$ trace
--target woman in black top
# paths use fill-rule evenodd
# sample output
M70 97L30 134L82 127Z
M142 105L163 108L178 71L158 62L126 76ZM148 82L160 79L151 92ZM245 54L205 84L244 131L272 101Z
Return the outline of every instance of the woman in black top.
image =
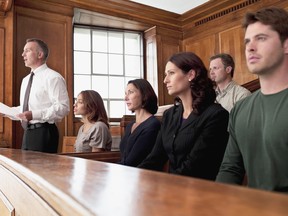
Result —
M221 105L214 102L216 97L214 86L202 61L198 56L191 52L182 52L174 55L170 58L166 65L164 82L168 90L168 94L176 97L174 106L164 112L161 128L155 145L149 156L137 167L155 170L162 170L165 163L169 160L169 172L176 174L212 180L215 180L224 154L228 138L228 134L227 129L229 114Z
M134 113L135 113L136 120L128 124L125 129L125 133L120 143L121 159L119 163L124 165L136 167L144 160L151 151L154 146L157 135L160 128L160 123L158 119L153 115L158 111L157 101L157 97L152 87L148 81L144 79L135 79L128 82L125 93L125 101L128 109Z

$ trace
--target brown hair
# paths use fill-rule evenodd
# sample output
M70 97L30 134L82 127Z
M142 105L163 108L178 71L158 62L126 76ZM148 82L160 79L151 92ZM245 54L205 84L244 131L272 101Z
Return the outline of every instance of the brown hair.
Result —
M191 93L193 101L192 108L193 106L193 113L198 114L202 113L206 108L214 102L216 98L216 94L214 88L215 84L208 76L208 72L203 62L197 55L192 52L182 52L175 54L170 57L169 61L176 65L180 69L181 69L184 74L187 74L190 70L194 70L196 74L194 79L190 81ZM181 102L180 98L175 98L176 102Z
M139 88L142 98L142 108L143 108L149 112L149 113L154 114L157 112L158 108L157 101L157 97L151 85L147 80L143 79L134 79L136 80L132 80L128 81L128 84L133 84L138 90Z
M231 66L232 70L231 68L231 77L233 77L234 73L235 64L234 60L231 55L224 53L219 53L221 54L217 54L211 57L210 56L210 61L211 61L215 59L220 58L225 69L229 66Z
M79 93L79 95L82 95L84 107L87 112L87 119L90 121L96 121L94 122L100 121L104 123L109 127L108 117L104 106L103 100L99 93L93 90L84 90Z
M43 41L37 38L30 38L26 40L26 43L31 42L36 42L40 48L44 55L44 60L46 61L49 55L49 49L46 43Z
M255 12L249 12L245 14L244 20L242 25L244 29L247 29L248 25L252 24L256 22L261 22L262 24L271 26L271 28L279 34L280 39L282 43L288 38L288 14L286 10L280 8L274 7L270 7L262 9L261 9Z

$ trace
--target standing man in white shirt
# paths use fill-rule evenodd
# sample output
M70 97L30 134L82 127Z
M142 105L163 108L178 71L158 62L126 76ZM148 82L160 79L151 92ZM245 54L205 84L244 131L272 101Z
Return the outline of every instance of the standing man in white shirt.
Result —
M216 101L220 103L229 113L237 101L250 95L250 91L236 83L233 79L235 64L233 59L230 55L225 53L221 53L213 56L210 59L210 76L212 80L216 82L217 86L216 91L216 96L217 94Z
M46 61L49 55L49 50L47 44L41 40L36 38L26 39L26 43L22 55L24 60L25 66L31 68L31 73L25 77L22 81L20 93L20 106L18 108L20 112L19 116L22 120L22 125L24 129L23 141L22 142L22 149L36 151L52 153L56 153L58 149L59 136L59 132L55 123L61 121L69 112L69 99L66 86L66 83L63 77L57 72L51 69L47 66ZM29 97L27 112L24 106L24 100L29 78L33 76Z

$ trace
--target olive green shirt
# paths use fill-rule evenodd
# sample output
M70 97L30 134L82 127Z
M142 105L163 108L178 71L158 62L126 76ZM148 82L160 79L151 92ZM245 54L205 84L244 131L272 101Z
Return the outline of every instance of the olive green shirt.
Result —
M230 136L224 157L216 181L237 184L242 184L243 178L246 172L248 180L248 186L254 188L269 190L274 191L288 192L288 119L287 115L288 109L288 88L278 93L269 95L265 95L259 90L248 97L236 103L230 114L229 129Z

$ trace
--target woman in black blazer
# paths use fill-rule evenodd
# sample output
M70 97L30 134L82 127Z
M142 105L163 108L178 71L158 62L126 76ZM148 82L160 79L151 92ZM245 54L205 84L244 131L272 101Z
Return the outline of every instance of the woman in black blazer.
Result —
M161 128L157 138L156 143L152 151L148 156L138 167L155 170L162 170L165 163L169 160L169 172L176 174L212 180L215 180L217 174L222 161L228 138L228 134L227 129L229 114L221 105L215 103L216 96L212 80L208 77L208 73L202 61L198 56L191 52L182 52L174 55L170 58L166 65L164 82L167 86L168 94L176 97L174 106L164 112Z

